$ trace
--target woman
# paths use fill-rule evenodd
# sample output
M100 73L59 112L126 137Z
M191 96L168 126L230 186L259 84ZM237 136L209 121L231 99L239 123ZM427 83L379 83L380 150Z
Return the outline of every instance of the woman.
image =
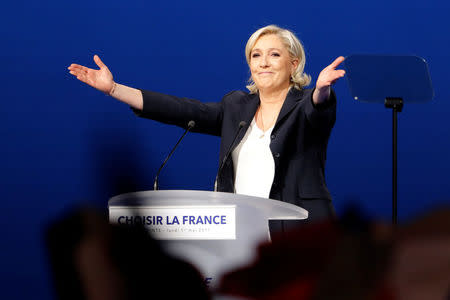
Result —
M293 33L285 29L270 25L255 32L248 40L245 51L247 60L251 73L250 83L247 87L251 93L236 91L225 95L220 103L206 103L128 87L114 82L112 74L97 55L93 57L100 70L95 70L74 64L69 67L70 73L91 86L133 107L138 115L166 123L186 127L188 122L193 119L196 123L194 131L221 136L220 161L222 162L229 148L233 149L232 155L227 158L218 176L218 191L233 192L281 200L303 207L309 211L308 219L313 221L331 217L335 214L331 202L331 197L325 184L324 173L327 143L330 133L335 121L336 99L331 89L331 85L344 75L345 71L335 69L345 58L339 57L330 65L322 70L317 80L315 90L303 89L310 81L310 77L303 73L305 58L303 46ZM233 145L233 140L243 120L245 124Z

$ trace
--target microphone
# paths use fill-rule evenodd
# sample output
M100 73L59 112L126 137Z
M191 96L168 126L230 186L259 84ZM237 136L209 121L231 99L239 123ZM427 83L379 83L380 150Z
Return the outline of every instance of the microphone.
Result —
M185 131L176 144L173 148L160 167L158 171L154 180L154 185L153 183L154 190L159 190L159 186L158 181L159 175L162 169L165 165L177 147L185 136L195 125L195 121L191 120L190 122L189 120L187 127Z
M214 191L217 192L218 178L218 177L224 166L227 159L230 154L232 149L239 134L243 127L245 127L247 123L244 121L240 121L238 129L234 137L233 141L228 150L226 154L223 159L219 169L218 170L214 184Z

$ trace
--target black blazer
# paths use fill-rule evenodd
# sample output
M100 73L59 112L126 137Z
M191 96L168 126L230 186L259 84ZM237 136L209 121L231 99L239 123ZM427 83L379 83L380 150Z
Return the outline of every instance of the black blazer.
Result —
M309 199L332 199L325 183L325 166L327 145L331 130L335 122L336 110L336 99L333 91L328 101L320 105L314 105L312 101L313 90L309 89L301 90L291 88L283 105L271 135L270 147L275 163L275 175L269 198L275 199L302 206L302 200ZM142 90L144 102L143 111L134 111L140 116L185 128L190 120L194 120L197 124L192 131L221 136L220 157L221 163L231 144L240 122L245 121L246 125L240 133L234 145L233 149L239 144L250 124L260 103L258 94L250 94L240 91L234 91L224 96L221 102L205 103L195 100L176 97L148 91ZM225 192L234 192L234 172L232 158L230 154L218 178L218 190Z

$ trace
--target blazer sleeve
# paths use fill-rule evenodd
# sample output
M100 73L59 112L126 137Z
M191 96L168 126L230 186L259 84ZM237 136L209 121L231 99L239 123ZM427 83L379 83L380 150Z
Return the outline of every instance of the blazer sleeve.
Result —
M314 104L312 96L314 91L313 88L307 96L308 98L305 104L305 114L308 121L312 127L318 130L324 134L329 135L335 123L336 119L336 97L335 92L331 88L330 97L328 100L323 103L319 104Z
M143 110L132 109L136 114L141 117L150 119L164 123L181 127L186 128L189 121L194 120L196 125L191 131L219 136L220 137L223 117L223 101L217 102L204 103L200 101L192 99L178 97L150 91L141 90L143 97Z

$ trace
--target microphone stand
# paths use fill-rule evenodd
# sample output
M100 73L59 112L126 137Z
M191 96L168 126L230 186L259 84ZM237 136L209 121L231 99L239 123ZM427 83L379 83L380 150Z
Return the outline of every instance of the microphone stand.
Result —
M224 166L226 161L228 158L234 145L237 138L240 132L244 126L246 126L247 123L245 121L241 121L239 124L239 126L238 130L235 135L233 140L226 154L223 159L219 169L218 170L215 180L214 185L214 192L217 192L218 182L218 177Z
M154 190L159 190L159 183L158 178L159 180L159 175L162 169L165 165L171 156L174 152L177 147L185 136L195 125L195 121L191 120L192 121L189 121L188 125L185 131L176 144L173 148L160 167L155 177L153 186Z

